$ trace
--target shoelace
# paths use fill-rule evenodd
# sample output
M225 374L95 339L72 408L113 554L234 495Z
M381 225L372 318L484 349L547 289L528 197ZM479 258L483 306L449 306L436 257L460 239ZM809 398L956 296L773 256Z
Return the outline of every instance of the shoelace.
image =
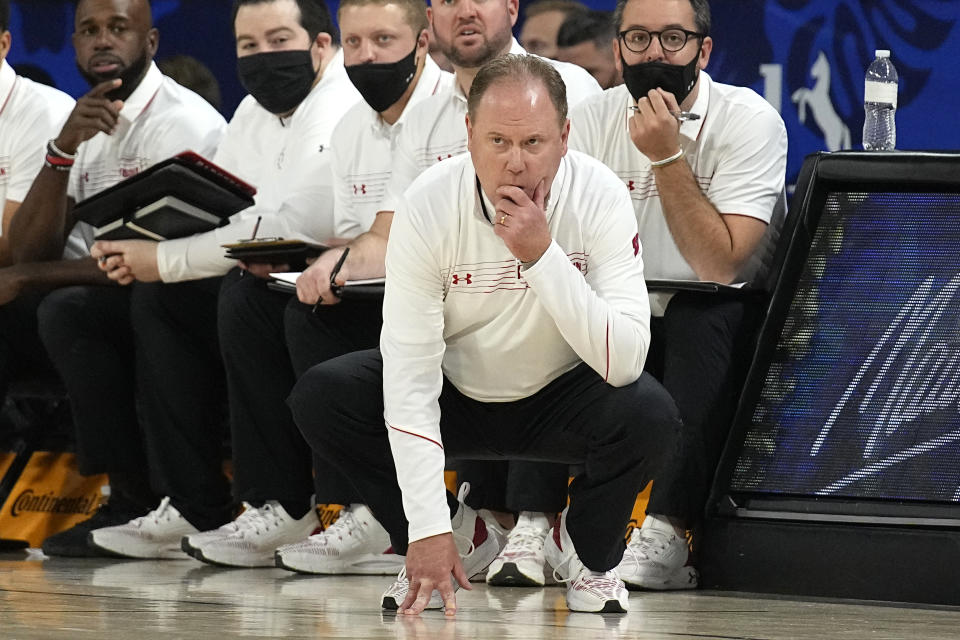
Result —
M328 543L334 537L342 540L346 537L353 536L354 531L361 531L362 525L354 514L352 506L342 509L337 520L323 531L309 537L313 540L323 543Z
M164 497L159 505L156 509L151 511L144 516L135 519L132 523L141 528L148 520L158 525L162 516L167 522L174 518L173 512L176 509L170 506L170 497Z
M235 535L242 537L250 533L258 535L280 525L284 521L281 515L269 502L258 508L252 508L245 512L235 521L238 525L238 529Z
M640 571L642 559L651 559L652 551L657 550L662 551L668 549L669 538L665 533L654 530L649 530L645 536L640 529L634 529L624 552L624 559L626 560L628 556L633 567L636 571Z
M229 534L233 534L238 532L256 509L249 502L243 501L242 505L244 508L240 515L234 520L219 528L219 531L224 531Z
M612 570L600 574L591 572L585 567L576 578L576 580L589 578L591 582L591 586L599 590L610 590L615 591L619 589L621 581L616 571Z
M506 545L501 553L507 553L515 549L529 553L537 553L543 549L545 537L547 532L535 527L519 525L509 532Z

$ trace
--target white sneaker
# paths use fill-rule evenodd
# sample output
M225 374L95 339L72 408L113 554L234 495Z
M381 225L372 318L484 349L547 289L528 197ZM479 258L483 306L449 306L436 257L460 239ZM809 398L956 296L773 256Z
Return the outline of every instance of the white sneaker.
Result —
M566 599L568 608L572 611L600 613L626 613L629 608L627 589L615 570L603 572L594 572L585 567L579 558L566 528L567 509L563 510L559 523L552 530L545 543L544 552L545 557L554 570L554 576L559 582L567 582Z
M698 587L698 572L693 566L687 566L689 547L686 539L677 535L672 524L649 513L640 528L633 530L622 560L616 570L629 588L660 590L693 589Z
M458 498L460 506L457 512L451 520L454 540L461 558L465 574L470 577L486 569L498 554L504 542L502 536L479 516L477 512L464 503L464 499L469 491L469 483L464 482L461 486ZM397 610L406 598L409 590L405 567L400 572L396 581L382 594L381 605L383 609ZM434 590L426 609L439 609L444 606L438 592ZM452 578L455 590L459 588L459 584Z
M250 508L234 521L238 529L227 536L213 539L200 546L195 552L194 558L210 564L237 567L275 567L275 554L279 546L303 539L321 527L315 509L311 508L301 519L293 519L277 501L270 500L258 508Z
M274 558L275 566L299 573L322 574L392 575L404 566L404 558L393 553L388 533L365 505L356 504L343 507L337 520L325 530L310 536L305 541L301 535L300 541L277 548Z
M96 529L90 532L88 540L90 544L105 551L125 557L149 559L178 559L188 557L182 552L180 544L183 536L198 533L197 529L188 522L170 502L170 497L165 497L157 508L146 515L132 520L126 524Z
M550 527L549 520L542 514L534 514L527 512L521 512L516 525L507 535L505 546L491 564L486 576L486 583L496 586L543 586L545 582L544 568L545 562L543 551L544 543Z
M212 541L227 537L232 534L238 531L240 527L240 520L246 516L248 517L255 508L247 502L243 502L242 505L244 509L238 518L216 529L201 532L183 537L181 541L181 549L187 554L192 557L196 557L196 553L200 547Z

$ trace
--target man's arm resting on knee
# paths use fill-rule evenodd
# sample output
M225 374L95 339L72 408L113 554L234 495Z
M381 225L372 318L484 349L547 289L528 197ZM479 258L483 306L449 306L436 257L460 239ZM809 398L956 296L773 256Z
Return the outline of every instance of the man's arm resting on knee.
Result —
M23 263L0 269L0 303L6 303L27 291L46 290L75 285L93 285L112 284L105 274L98 269L96 262L93 258L79 258L81 259Z
M385 264L386 248L393 218L393 211L379 211L370 229L349 242L346 246L350 251L338 273L337 282L341 285L348 280L355 280L382 277L385 272ZM330 286L330 276L344 250L338 248L326 251L298 278L297 285L298 300L306 304L335 304L340 301L332 292Z

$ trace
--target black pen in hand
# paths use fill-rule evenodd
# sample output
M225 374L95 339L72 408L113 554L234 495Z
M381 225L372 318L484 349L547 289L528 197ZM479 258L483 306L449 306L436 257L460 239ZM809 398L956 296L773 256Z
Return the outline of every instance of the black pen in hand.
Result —
M335 296L339 297L342 290L342 287L336 284L335 280L341 269L345 261L350 249L346 247L331 272L330 279L330 290ZM322 303L322 298L320 298L314 306L313 311L315 312Z

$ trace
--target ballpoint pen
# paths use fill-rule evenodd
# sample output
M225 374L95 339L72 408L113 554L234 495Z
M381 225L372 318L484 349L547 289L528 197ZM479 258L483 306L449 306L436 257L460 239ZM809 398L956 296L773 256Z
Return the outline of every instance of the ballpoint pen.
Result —
M330 290L339 298L342 287L335 284L335 280L341 269L349 252L350 248L346 247L331 272L330 277ZM322 298L313 306L314 313L322 303Z
M669 111L670 114L674 116L677 120L681 122L697 120L701 118L700 114L687 111ZM636 112L639 108L635 105L630 105L629 110Z

